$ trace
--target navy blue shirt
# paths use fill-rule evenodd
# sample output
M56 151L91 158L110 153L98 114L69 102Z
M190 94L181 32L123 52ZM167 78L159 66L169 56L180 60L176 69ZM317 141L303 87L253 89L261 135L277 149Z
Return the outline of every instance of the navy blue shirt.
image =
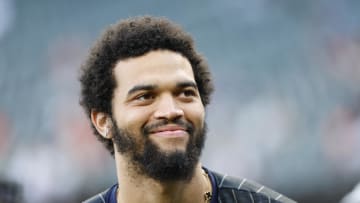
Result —
M118 184L116 184L109 189L111 190L109 190L104 198L105 198L105 202L108 203L117 203L116 195L117 193Z
M212 192L211 203L218 203L218 190L216 180L214 176L209 170L204 167L203 166L203 170L205 170L205 172L209 175L211 183L212 188Z
M211 183L212 189L212 194L211 203L218 203L218 195L217 184L214 176L209 170L204 167L203 168L208 175L209 175ZM118 186L118 184L116 184L112 186L106 194L104 198L106 203L117 203L116 193Z

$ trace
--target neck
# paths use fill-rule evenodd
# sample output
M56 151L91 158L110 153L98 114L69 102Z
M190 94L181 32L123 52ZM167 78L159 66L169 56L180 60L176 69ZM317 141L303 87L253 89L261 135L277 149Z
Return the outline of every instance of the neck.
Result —
M136 202L151 203L149 202L166 203L204 203L204 193L212 189L210 184L209 186L209 181L205 178L200 163L197 164L193 177L189 180L185 181L174 181L160 182L143 175L136 174L134 170L129 170L132 168L128 164L130 160L124 160L125 158L117 154L115 156L118 180L119 186L117 198L117 203Z

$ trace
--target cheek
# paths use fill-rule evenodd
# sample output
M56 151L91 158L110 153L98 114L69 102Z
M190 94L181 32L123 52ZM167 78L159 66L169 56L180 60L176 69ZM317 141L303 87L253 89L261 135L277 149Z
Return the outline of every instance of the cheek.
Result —
M187 115L188 119L189 119L198 127L203 127L205 118L205 113L204 109L202 105L198 105L193 107L188 111Z
M119 123L117 123L119 127L124 129L128 131L128 132L135 133L137 134L141 132L141 127L147 122L150 115L149 114L146 110L140 109L136 110L123 110L118 113L117 122Z

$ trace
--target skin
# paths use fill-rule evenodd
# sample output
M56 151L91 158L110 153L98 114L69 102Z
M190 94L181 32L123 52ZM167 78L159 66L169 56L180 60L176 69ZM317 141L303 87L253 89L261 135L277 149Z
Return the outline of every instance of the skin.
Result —
M167 120L182 119L194 125L197 130L204 126L205 110L198 91L191 66L188 60L179 53L163 50L149 52L141 56L119 61L116 65L113 72L117 83L112 102L113 117L118 127L127 130L135 136L138 151L143 149L145 139L141 133L142 126L155 123L161 120ZM177 203L204 202L203 193L212 189L209 183L202 173L201 164L196 165L194 176L189 181L174 181L160 182L138 173L131 159L127 156L118 152L115 144L115 158L119 187L118 194L118 203L133 202L140 202ZM171 153L177 151L185 151L187 144L191 138L185 129L173 124L169 124L155 129L150 132L149 139L154 143L165 153ZM93 123L101 135L108 139L112 139L111 130L112 122L108 115L93 110L91 114Z

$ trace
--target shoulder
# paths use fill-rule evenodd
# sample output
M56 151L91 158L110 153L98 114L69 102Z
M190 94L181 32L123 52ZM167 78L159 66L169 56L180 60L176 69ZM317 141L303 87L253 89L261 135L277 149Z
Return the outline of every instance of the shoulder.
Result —
M108 189L88 199L82 202L83 203L106 203L106 195L110 189L109 187Z
M218 194L219 202L227 202L231 201L240 202L261 202L282 203L296 203L295 201L290 199L283 195L264 186L260 184L250 180L233 177L225 175L212 171L210 171L214 176L216 180L218 188Z

